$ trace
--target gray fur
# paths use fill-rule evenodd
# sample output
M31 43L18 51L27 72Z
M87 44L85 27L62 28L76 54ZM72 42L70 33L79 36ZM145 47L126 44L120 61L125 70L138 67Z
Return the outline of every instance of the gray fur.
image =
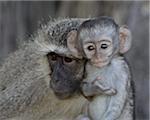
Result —
M120 57L115 57L111 62L111 64L105 67L100 69L98 67L97 69L93 66L89 64L87 64L86 69L88 73L87 74L87 78L83 81L90 82L93 80L94 80L93 75L96 79L97 76L102 76L103 78L100 82L104 83L109 86L116 89L117 90L117 94L113 96L104 95L100 95L93 98L93 99L89 104L89 115L91 116L92 120L133 120L133 100L132 96L133 96L130 83L131 83L131 79L129 69L127 63Z
M53 51L60 54L64 54L69 57L70 53L66 45L66 36L69 31L74 29L78 29L78 27L83 20L81 19L59 19L61 20L50 21L47 25L43 25L41 29L39 29L37 33L33 36L29 42L23 45L15 52L10 55L5 61L0 69L0 120L29 120L70 120L77 116L81 111L81 109L86 100L85 98L77 94L73 97L69 99L65 100L59 100L54 96L52 91L49 87L50 76L48 75L51 73L46 56L49 52Z
M127 64L125 60L120 56L119 51L122 55L123 54L128 51L131 45L132 38L130 30L128 30L125 26L119 27L112 18L104 16L96 19L91 19L84 22L83 22L79 28L78 33L78 44L82 44L80 46L83 51L84 48L84 52L82 52L82 56L88 59L89 61L87 62L86 69L87 75L85 79L83 81L84 84L81 85L82 90L83 94L87 97L93 97L93 99L89 102L88 106L88 110L85 110L84 114L89 117L93 120L133 120L133 101L131 87L130 82L131 84L131 79L129 69ZM110 51L105 52L102 52L98 45L100 40L105 40L105 36L107 40L108 38L112 39L112 43L113 49L105 49ZM87 43L91 43L94 44L95 48L90 54L90 51L86 52L87 47L83 48L84 44L88 46ZM104 65L99 67L97 63L95 63L91 60L96 61L96 59L100 61L108 61L110 62L101 62L101 64L104 63L102 64ZM117 92L114 96L113 91ZM123 35L125 36L127 37L123 37ZM100 38L102 37L103 39Z
M71 54L68 49L66 43L66 36L68 32L74 29L76 30L80 24L84 19L59 19L61 20L50 21L47 25L43 25L41 29L39 29L37 33L33 36L29 42L22 45L20 47L17 51L13 53L1 64L0 69L0 120L71 120L78 116L81 112L83 106L87 101L85 98L78 94L71 98L66 100L60 100L56 98L52 91L49 87L49 83L51 70L50 69L47 61L46 54L52 51L60 54L64 54L69 57ZM132 103L132 92L127 91L129 97L127 97L126 105L122 114L122 118L119 120L124 120L123 118L129 118L128 115L131 115L133 107L130 103ZM127 90L131 90L129 84ZM126 120L130 119L125 119Z

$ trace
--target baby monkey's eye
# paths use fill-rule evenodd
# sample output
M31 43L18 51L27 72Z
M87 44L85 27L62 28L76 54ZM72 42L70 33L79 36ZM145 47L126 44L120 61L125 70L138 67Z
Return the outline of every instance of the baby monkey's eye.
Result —
M102 45L101 43L101 49L107 49L108 47L108 45L103 43Z
M94 46L91 45L86 48L90 51L91 51L95 49Z

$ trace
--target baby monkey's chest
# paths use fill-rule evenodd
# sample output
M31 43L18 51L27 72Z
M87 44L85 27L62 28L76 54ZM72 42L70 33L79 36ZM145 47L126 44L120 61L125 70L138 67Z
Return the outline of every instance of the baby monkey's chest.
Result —
M97 81L104 84L108 84L113 86L113 82L112 81L115 76L113 73L113 71L111 71L107 68L97 68L91 65L88 65L87 63L86 70L87 75L85 80L83 81L91 83L95 81Z

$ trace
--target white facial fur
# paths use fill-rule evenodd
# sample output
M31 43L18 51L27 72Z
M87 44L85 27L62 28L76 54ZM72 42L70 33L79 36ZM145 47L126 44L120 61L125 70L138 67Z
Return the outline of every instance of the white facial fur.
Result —
M105 29L103 32L102 30L98 32L94 31L95 30L88 32L90 31L84 30L86 31L82 30L84 33L81 34L81 36L79 36L81 42L82 40L83 50L84 52L86 57L88 58L91 63L92 64L97 67L101 67L108 64L110 60L110 58L113 52L113 41L111 37L108 37L111 36L112 33L113 35L113 31L109 32L109 35L106 31L107 34L104 33ZM88 37L86 37L82 34L88 34ZM86 38L82 39L83 35Z

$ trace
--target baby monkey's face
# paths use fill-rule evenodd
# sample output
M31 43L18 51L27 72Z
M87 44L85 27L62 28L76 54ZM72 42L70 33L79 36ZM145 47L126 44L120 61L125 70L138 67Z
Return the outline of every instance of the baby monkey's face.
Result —
M86 39L82 40L83 50L85 55L92 65L96 66L97 67L102 67L108 64L109 64L110 61L113 53L113 46L111 37L109 37L105 35L101 35L97 36L89 38L89 37Z
M78 30L78 31L73 30L70 32L69 33L67 37L67 45L73 56L77 57L78 58L82 58L84 57L88 59L91 64L97 67L102 67L107 65L111 62L112 58L116 56L117 55L126 53L130 48L131 44L131 37L132 39L131 33L127 26L123 26L119 27L115 22L113 19L106 17L100 17L102 18L88 20L83 22L80 26Z

